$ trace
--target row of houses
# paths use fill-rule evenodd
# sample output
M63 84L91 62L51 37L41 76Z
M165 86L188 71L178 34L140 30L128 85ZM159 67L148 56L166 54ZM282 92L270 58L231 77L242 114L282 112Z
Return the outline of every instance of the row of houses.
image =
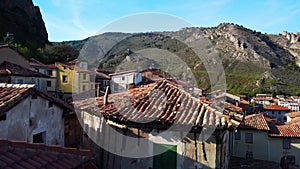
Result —
M245 159L252 163L246 163L242 160L238 161L238 168L242 167L271 168L279 168L284 165L293 168L298 168L300 164L300 130L296 113L288 114L290 122L284 123L265 113L253 114L248 115L244 114L240 104L232 104L227 100L238 98L228 94L224 100L219 100L222 104L214 104L213 99L220 99L219 95L215 93L208 96L212 98L195 97L174 82L164 79L152 83L131 88L127 91L97 98L93 98L75 101L74 105L81 116L81 123L85 126L84 131L90 138L86 137L84 141L87 147L91 147L97 163L102 168L216 168L228 168L234 159L238 158ZM123 153L133 154L138 152L139 148L145 148L145 153L150 156L138 159L119 156ZM156 152L162 147L167 151L157 156ZM134 139L119 137L117 133L121 133ZM143 139L150 139L147 143L143 145ZM247 104L244 99L240 99L242 103ZM218 105L225 105L224 109ZM130 151L125 151L128 146Z
M14 49L6 45L0 47L0 149L1 153L0 158L0 168L79 168L96 168L94 164L92 155L89 150L78 150L80 143L82 132L81 126L73 109L70 105L60 99L52 96L56 89L52 87L51 79L56 81L55 77L50 76L49 69L42 69L41 63L33 59L28 59ZM72 148L64 148L66 147L74 147Z

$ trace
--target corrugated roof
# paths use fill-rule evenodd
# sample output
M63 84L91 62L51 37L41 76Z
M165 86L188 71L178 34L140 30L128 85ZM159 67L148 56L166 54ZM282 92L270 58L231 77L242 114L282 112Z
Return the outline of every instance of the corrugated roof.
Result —
M169 124L190 125L195 126L211 126L228 127L229 123L222 113L209 105L202 102L174 84L174 83L164 80L157 82L131 89L126 92L118 93L109 95L109 104L103 106L103 97L99 98L92 98L74 102L74 105L80 110L91 109L97 114L103 115L108 118L117 120L123 123L130 122L145 123L143 124L152 123L165 125Z
M11 168L34 169L45 168L68 169L78 168L87 169L94 169L96 168L92 161L91 152L88 150L78 150L70 148L64 148L57 146L48 146L41 144L30 144L25 142L13 141L9 141L4 139L0 139L0 168Z

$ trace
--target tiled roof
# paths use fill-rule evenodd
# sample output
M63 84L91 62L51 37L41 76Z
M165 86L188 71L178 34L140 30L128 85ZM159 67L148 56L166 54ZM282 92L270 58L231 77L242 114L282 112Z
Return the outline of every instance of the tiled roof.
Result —
M295 112L287 113L286 112L285 116L288 116L292 118L299 117L300 117L300 111Z
M50 77L46 75L38 72L33 71L29 69L23 67L19 65L14 64L6 61L5 61L0 64L0 76L3 75L5 76L10 75L20 76L27 77Z
M290 109L289 108L277 105L270 105L272 106L268 106L264 107L264 110L277 110L286 111L290 111Z
M46 65L48 67L46 68L52 69L56 69L56 64L50 64Z
M45 68L48 67L44 64L33 58L30 58L30 66L37 67Z
M244 124L241 125L241 128L253 129L260 130L266 130L266 131L270 130L270 129L266 120L263 114L254 114L246 116L244 120Z
M41 144L31 144L23 142L9 141L1 139L0 142L0 168L28 169L50 168L61 169L69 169L73 168L84 169L94 169L96 168L92 161L91 154L90 150L79 150L68 148L64 148L56 146L48 146Z
M279 125L275 126L275 129L274 127L269 135L275 137L300 137L300 125L298 122L297 124L287 125L288 124L283 125Z
M103 105L103 97L97 98L92 98L73 102L74 106L80 110L92 109L97 114L101 114L110 119L117 120L122 123L145 123L143 124L151 123L164 125L169 124L189 125L196 126L211 126L228 127L232 124L223 116L221 112L207 104L202 102L174 84L173 82L163 80L157 82L131 89L126 92L118 93L109 95L108 99L109 103L107 105Z
M7 111L13 107L21 101L30 95L34 93L35 93L44 98L50 101L52 101L59 106L70 111L71 111L74 109L62 101L59 100L50 96L45 93L34 88L34 85L22 84L12 84L0 83L0 113L5 112Z

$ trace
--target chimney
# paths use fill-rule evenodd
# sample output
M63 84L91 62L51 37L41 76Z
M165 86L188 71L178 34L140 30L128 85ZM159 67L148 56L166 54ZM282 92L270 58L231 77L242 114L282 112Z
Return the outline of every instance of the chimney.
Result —
M109 86L106 86L106 89L104 97L104 103L102 104L107 105L108 101L108 92Z

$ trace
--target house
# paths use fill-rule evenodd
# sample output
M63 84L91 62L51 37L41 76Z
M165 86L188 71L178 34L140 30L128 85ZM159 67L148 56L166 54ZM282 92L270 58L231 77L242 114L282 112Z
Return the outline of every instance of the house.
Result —
M142 73L138 72L134 70L132 70L128 71L119 72L113 73L108 75L111 77L111 92L113 93L122 92L128 90L130 87L130 85L136 85L142 82Z
M291 122L283 124L266 114L253 114L245 117L245 119L241 123L237 130L232 131L230 137L232 148L232 156L247 159L255 159L262 160L271 161L275 162L279 164L283 160L285 160L291 168L299 166L300 162L300 127L299 122Z
M49 76L26 68L19 65L5 61L0 64L0 82L5 83L25 84L35 84L35 87L40 90L45 91L47 91L46 84L46 82L49 77Z
M275 117L276 118L281 121L286 121L285 117L284 119L286 113L290 112L290 109L289 108L277 105L270 105L272 106L268 106L264 107L264 112L271 116Z
M29 69L30 67L30 62L28 58L19 52L14 48L8 45L0 45L0 64L5 61L8 62L19 65L25 68Z
M79 93L84 92L90 90L90 70L89 72L87 62L80 62L76 59L69 62L63 63L58 63L60 62L55 63L56 67L58 71L58 77L57 81L58 85L58 90L63 93L63 97L67 97L71 96L72 93Z
M256 96L252 98L251 102L254 102L258 109L261 110L264 106L268 106L274 103L273 95L271 94L256 94Z
M43 74L47 74L46 73L47 66L44 64L33 58L28 59L30 60L30 69L34 71L39 72Z
M287 123L288 122L290 122L296 119L296 118L300 118L300 111L296 111L298 112L294 112L286 113L285 115Z
M50 78L48 78L46 84L47 82L47 90L48 94L54 97L59 98L59 93L60 95L58 88L58 70L55 64L50 64L46 65L47 67L46 72L45 70L46 75L50 76Z
M94 165L90 150L80 150L50 145L44 145L35 143L33 144L28 143L19 141L9 141L5 139L0 139L0 152L1 150L0 159L0 168L20 168L24 169L43 168L55 168L72 169L76 168L81 169L95 169L98 168Z
M65 137L64 117L68 114L70 109L62 102L54 98L50 97L46 94L34 88L34 85L22 84L12 84L0 83L0 138L6 138L10 140L24 141L30 143L43 143L49 145L58 145L63 146L65 145L64 141Z
M92 152L95 156L96 163L99 167L104 169L125 168L170 168L175 169L196 168L227 168L229 157L229 133L227 128L236 126L216 108L202 102L197 98L185 91L174 83L169 81L162 80L146 85L142 85L135 88L131 88L124 92L119 93L115 93L98 98L92 98L76 101L73 103L79 114L85 133L83 142L92 147ZM133 155L141 151L142 155L127 157L123 155ZM162 150L166 151L164 154Z
M91 73L95 73L91 75L91 83L94 82L95 84L95 90L99 92L102 91L104 92L105 91L107 86L110 86L110 83L111 77L109 76L110 72L106 70L100 69L96 69Z

